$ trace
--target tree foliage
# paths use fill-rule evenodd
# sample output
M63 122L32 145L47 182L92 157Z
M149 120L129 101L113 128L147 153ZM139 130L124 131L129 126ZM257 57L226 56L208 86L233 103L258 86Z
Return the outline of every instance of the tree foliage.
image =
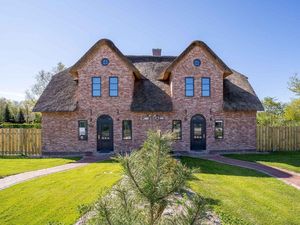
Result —
M297 72L295 75L291 77L288 83L288 87L290 91L294 92L296 95L300 96L300 77L299 79Z
M13 120L13 118L8 104L6 104L3 117L4 122L12 122Z
M30 89L26 90L25 95L26 93L26 99L35 103L36 101L41 95L50 81L53 75L66 69L65 65L60 62L50 71L40 70L38 73L35 77L35 83Z
M287 105L284 111L284 114L285 120L289 121L293 121L300 122L300 98L296 99L293 99L291 103Z
M180 224L198 224L200 219L203 215L204 207L204 200L196 194L192 197L184 197L181 202L176 201L172 198L176 193L183 192L187 180L192 174L190 170L179 162L170 156L172 135L168 133L162 135L158 132L149 132L148 137L140 150L136 150L130 155L118 158L123 168L125 176L113 189L100 199L97 205L97 216L93 223L96 224L122 225L129 225ZM174 204L180 205L179 210L173 215L166 213L166 209L170 208Z
M260 125L280 125L284 123L284 119L283 114L284 116L284 111L285 105L277 100L276 98L272 97L265 97L262 101L265 111L263 112L259 112L257 115L257 123Z
M26 122L25 119L24 114L22 109L19 109L19 111L17 117L17 121L15 122L20 123L21 123L21 124Z

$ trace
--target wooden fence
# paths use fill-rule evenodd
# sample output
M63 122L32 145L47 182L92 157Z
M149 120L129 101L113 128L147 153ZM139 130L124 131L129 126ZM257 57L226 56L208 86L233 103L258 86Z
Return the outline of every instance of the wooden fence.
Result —
M37 129L11 128L1 128L0 131L0 156L3 155L28 155L32 156L41 154L41 129Z
M262 126L258 126L257 129L257 150L262 151L293 151L300 150L300 126L288 127L274 127Z
M41 154L41 129L7 128L0 128L0 155L28 155L32 156ZM293 151L300 150L300 126L296 127L277 127L257 126L257 150L262 151Z

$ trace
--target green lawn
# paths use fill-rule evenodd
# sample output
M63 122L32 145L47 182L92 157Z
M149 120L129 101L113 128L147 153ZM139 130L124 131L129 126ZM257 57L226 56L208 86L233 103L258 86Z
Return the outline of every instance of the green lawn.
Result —
M285 169L299 173L300 173L300 152L271 152L273 153L265 154L236 154L224 155L224 156L237 159L248 161L256 162Z
M183 157L182 162L190 167L199 169L202 173L195 173L195 179L190 181L190 185L193 190L199 193L207 199L225 224L266 224L264 225L300 224L300 191L276 179L251 170L222 164L205 160Z
M0 191L0 225L23 224L37 225L54 223L73 224L80 216L77 207L82 204L90 204L97 199L101 189L110 187L121 178L121 167L116 162L106 161L108 162L95 163L79 168L68 171L53 174L33 180L18 184L7 189Z
M42 169L52 167L69 163L73 162L79 159L80 158L35 158L37 159L30 158L26 158L22 157L18 158L10 157L0 157L0 178L10 175L16 174L24 172Z

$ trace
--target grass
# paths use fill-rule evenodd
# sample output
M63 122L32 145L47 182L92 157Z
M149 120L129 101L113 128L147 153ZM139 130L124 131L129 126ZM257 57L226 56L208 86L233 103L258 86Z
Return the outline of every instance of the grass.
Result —
M276 179L251 170L222 164L205 160L183 157L181 162L192 168L198 169L200 173L195 173L195 178L189 182L191 188L205 197L212 206L215 211L221 218L224 224L263 224L267 225L286 224L300 224L300 191Z
M0 157L0 178L2 178L6 176L12 175L24 172L42 169L52 167L69 163L77 161L80 158L36 158L12 157Z
M79 168L46 176L22 183L0 191L0 225L13 224L25 224L36 225L44 224L73 224L80 216L78 208L79 205L89 205L97 199L102 189L110 187L120 179L121 175L121 168L119 164L111 161L105 161L107 162L95 163Z
M300 152L271 152L273 153L265 154L238 154L224 155L224 156L232 158L237 159L254 162L257 162L263 164L280 168L300 173Z

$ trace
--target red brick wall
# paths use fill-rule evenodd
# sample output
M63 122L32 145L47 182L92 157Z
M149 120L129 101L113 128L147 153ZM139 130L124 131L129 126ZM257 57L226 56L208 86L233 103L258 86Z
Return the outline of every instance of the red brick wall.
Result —
M148 129L159 129L163 131L171 130L172 126L172 120L177 119L182 120L182 140L174 142L174 150L188 151L190 148L190 121L191 117L197 114L201 114L205 117L207 127L206 131L207 143L207 150L226 150L255 149L256 141L255 136L256 130L256 112L224 112L222 107L223 103L223 76L221 70L214 62L207 53L197 46L177 64L172 72L171 82L172 90L172 98L174 111L170 113L134 113L130 111L133 91L134 77L132 73L118 56L107 47L103 46L79 71L79 76L77 97L78 101L78 108L75 112L61 113L43 113L42 122L43 152L80 152L91 151L96 152L97 143L96 141L97 129L96 122L98 117L104 114L109 115L113 118L114 124L114 151L131 150L140 146L144 142ZM91 76L101 76L102 88L102 97L91 97ZM108 86L109 76L119 76L119 97L109 97ZM194 97L185 97L184 77L192 75L195 79L195 92ZM132 120L133 134L133 140L122 140L122 120ZM88 120L88 141L78 141L78 120ZM201 77L211 77L211 97L201 97ZM222 119L224 122L224 139L218 140L214 138L214 119ZM110 59L110 64L107 66L101 66L101 60L104 56ZM202 62L200 67L193 66L193 58L200 58ZM155 115L162 117L161 120L154 120ZM143 120L149 116L150 120Z

